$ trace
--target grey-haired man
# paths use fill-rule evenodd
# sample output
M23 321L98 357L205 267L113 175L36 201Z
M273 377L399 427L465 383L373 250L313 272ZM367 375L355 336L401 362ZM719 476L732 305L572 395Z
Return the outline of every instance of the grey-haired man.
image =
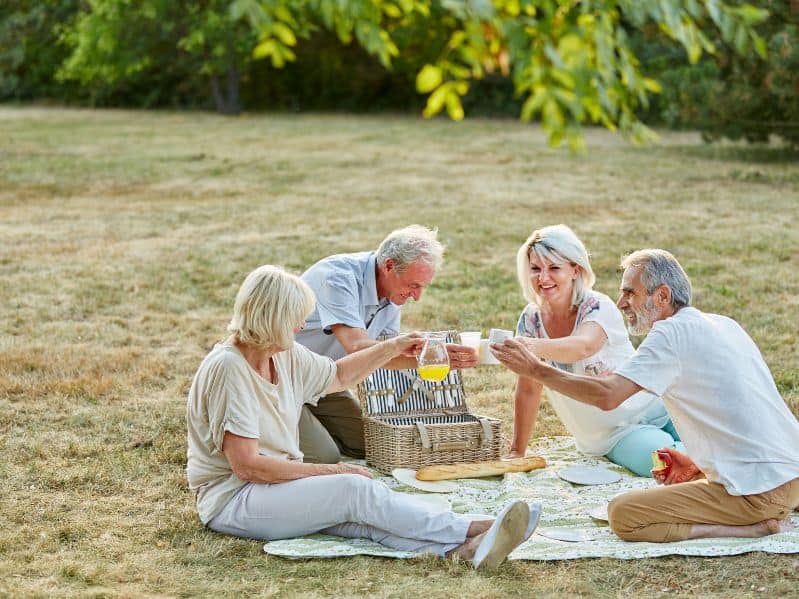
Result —
M400 330L401 307L410 299L419 301L425 288L431 283L443 259L444 248L437 238L437 231L416 224L391 232L375 251L335 255L322 259L307 270L302 277L315 293L317 302L315 310L307 320L305 328L296 337L297 342L317 353L336 359L373 345L381 335L397 334ZM352 393L347 391L322 397L316 406L306 405L300 420L300 446L306 461L320 463L337 463L343 454L359 458L364 456L363 424L360 405ZM459 345L448 345L449 355L452 368L473 367L478 360L474 350ZM389 363L387 368L412 368L416 366L414 359L400 357Z
M623 540L661 542L710 537L757 537L793 529L788 515L799 503L799 423L780 395L756 344L733 319L691 308L691 283L675 257L662 249L636 251L625 259L618 307L625 313L632 334L648 334L635 354L608 376L599 378L570 375L545 364L514 339L491 347L498 359L520 376L528 376L579 401L607 410L613 409L642 388L661 397L688 454L671 449L661 449L669 468L654 478L664 486L626 493L614 499L609 506L609 525Z

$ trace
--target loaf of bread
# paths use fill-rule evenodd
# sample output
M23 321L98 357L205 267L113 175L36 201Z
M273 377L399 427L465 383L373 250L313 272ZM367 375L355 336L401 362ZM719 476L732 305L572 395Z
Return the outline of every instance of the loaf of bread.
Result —
M505 460L498 460L470 463L465 463L429 466L420 468L415 475L418 480L429 481L436 481L453 479L476 478L501 475L511 472L526 472L531 470L544 468L546 464L544 458L535 456Z

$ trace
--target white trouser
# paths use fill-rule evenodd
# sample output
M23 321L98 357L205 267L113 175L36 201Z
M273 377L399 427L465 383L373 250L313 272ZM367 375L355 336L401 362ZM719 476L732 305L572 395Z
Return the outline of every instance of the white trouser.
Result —
M269 540L291 538L319 532L326 534L352 538L367 538L397 550L424 553L434 553L442 557L448 552L464 542L471 522L469 518L431 506L424 501L408 495L393 492L385 484L354 474L314 476L278 484L263 484L249 483L240 489L218 514L208 523L208 527L218 532L242 537Z

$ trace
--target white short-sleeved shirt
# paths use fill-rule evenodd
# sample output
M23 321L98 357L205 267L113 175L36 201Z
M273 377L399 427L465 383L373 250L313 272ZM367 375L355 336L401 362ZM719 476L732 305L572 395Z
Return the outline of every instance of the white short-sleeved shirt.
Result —
M281 459L301 461L303 456L299 448L298 425L303 403L315 403L336 377L336 365L330 358L319 356L296 344L288 350L275 354L273 358L278 384L267 382L254 370L234 345L223 343L215 346L200 365L189 392L187 404L188 451L187 474L190 489L197 491L197 508L202 522L208 523L246 482L235 476L222 450L225 431L244 437L258 439L259 454Z
M662 397L689 455L710 481L722 484L731 495L748 495L769 491L799 476L799 423L779 394L770 372L755 343L734 320L688 307L680 309L675 315L657 322L631 359L617 369L618 374Z
M382 335L394 335L399 333L401 308L386 299L379 300L377 294L375 260L374 251L350 254L341 254L328 257L316 263L302 275L302 279L311 287L316 297L315 311L306 319L306 326L296 337L297 342L317 353L336 360L348 354L332 333L332 326L338 324L365 329L370 338L375 339Z
M547 395L556 413L567 429L574 437L578 449L584 453L595 455L605 455L626 435L639 425L644 424L662 427L668 422L669 417L661 401L646 391L637 393L614 410L604 411L547 388ZM610 298L594 290L587 292L583 301L578 308L573 334L582 323L593 322L603 328L608 340L595 354L572 363L547 362L558 369L575 374L593 376L608 376L634 352L625 327L621 313ZM544 326L539 306L531 302L521 314L517 327L517 335L543 339L550 339Z

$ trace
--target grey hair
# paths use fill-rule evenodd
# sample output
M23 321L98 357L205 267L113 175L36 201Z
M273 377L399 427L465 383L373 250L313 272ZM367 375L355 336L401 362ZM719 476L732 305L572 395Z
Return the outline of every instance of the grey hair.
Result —
M583 243L569 227L563 224L544 227L534 231L519 249L517 253L517 274L523 296L529 301L539 305L541 301L531 282L530 269L531 257L533 253L556 264L568 264L580 266L580 275L575 281L571 300L572 306L579 306L585 298L585 294L592 289L596 279L590 264L588 253Z
M690 306L692 297L692 286L689 278L678 261L670 252L660 249L642 249L634 252L623 258L620 266L624 269L634 266L641 266L640 279L649 296L661 285L665 285L671 290L671 307L676 310L682 307Z
M376 262L381 266L389 259L393 260L398 272L402 272L412 263L420 261L437 270L443 261L444 246L437 239L437 229L430 229L416 224L391 232L381 243L376 252Z
M278 347L282 350L289 349L294 342L294 328L310 315L315 305L315 297L309 286L297 276L289 273L277 266L263 265L250 273L242 284L236 297L232 318L228 326L228 331L234 333L240 342L259 347Z

